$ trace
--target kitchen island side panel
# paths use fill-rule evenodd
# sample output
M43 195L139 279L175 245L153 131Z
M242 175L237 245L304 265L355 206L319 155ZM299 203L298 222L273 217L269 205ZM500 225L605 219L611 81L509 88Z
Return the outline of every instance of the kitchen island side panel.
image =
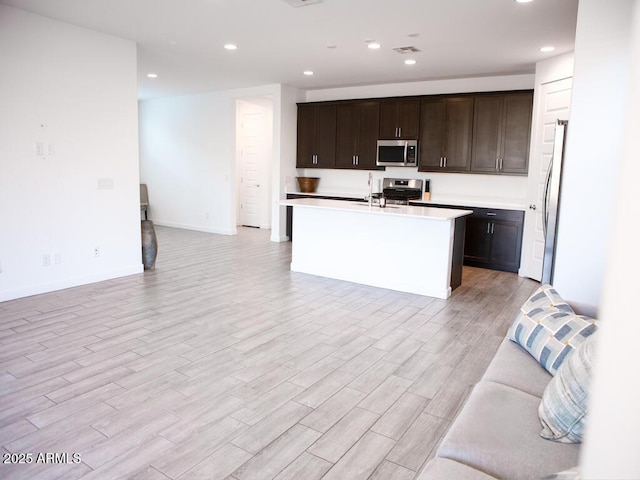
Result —
M451 295L451 274L453 259L455 219L434 219L372 214L368 208L378 209L362 203L360 211L341 211L318 208L293 207L293 218L292 271L316 275L389 289L445 299Z

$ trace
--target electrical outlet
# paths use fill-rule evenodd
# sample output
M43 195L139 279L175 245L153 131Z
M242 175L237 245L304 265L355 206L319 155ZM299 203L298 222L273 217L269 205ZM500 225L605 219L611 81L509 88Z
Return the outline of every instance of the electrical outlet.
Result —
M42 263L44 267L46 267L50 266L51 263L49 254L43 254L42 257Z
M94 247L93 254L94 258L96 258L100 256L100 248L101 247L98 246Z

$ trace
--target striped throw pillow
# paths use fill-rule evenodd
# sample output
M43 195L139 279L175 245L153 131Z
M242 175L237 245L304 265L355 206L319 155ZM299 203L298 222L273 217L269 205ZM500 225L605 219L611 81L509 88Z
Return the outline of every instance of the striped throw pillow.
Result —
M587 338L582 344L559 369L556 375L549 383L545 389L538 411L540 420L543 427L541 437L563 443L581 443L586 422L589 387L593 366L593 349L595 334Z
M522 306L518 315L512 324L508 332L508 338L517 343L526 350L553 376L565 359L590 335L597 329L597 321L589 317L577 315L551 285L546 284L541 286Z

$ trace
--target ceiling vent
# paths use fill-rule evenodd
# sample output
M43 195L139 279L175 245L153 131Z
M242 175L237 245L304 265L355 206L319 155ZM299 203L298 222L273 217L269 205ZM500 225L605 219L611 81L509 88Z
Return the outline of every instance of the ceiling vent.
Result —
M405 47L401 47L393 48L394 51L401 54L407 54L420 52L420 50L413 46L403 46Z
M306 6L314 4L320 3L324 0L284 0L286 3L292 6L297 8L298 7Z

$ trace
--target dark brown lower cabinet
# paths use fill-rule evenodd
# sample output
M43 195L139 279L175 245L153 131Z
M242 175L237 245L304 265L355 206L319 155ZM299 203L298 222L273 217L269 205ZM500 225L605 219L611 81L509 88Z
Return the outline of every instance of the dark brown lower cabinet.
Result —
M474 266L517 273L520 265L524 220L524 211L516 210L480 208L467 206L436 204L427 204L431 207L472 210L473 214L463 217L466 222L464 245L464 265ZM419 202L413 204L426 205Z
M467 217L465 241L465 265L489 268L502 271L517 272L520 265L524 217L524 212L520 211L489 209L474 209L474 214Z

